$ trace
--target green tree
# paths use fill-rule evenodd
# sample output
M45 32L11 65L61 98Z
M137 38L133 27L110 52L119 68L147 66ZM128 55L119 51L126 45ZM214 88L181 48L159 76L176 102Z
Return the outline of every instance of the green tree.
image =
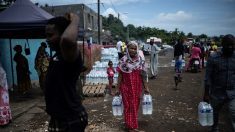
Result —
M141 26L136 27L132 24L128 24L127 26L124 26L121 20L117 18L110 14L108 17L103 17L103 26L105 30L109 30L110 31L113 38L119 38L123 40L126 40L128 37L128 33L130 39L142 40L142 41L146 42L146 40L150 37L156 37L161 38L163 43L172 44L170 45L174 44L175 41L180 38L186 39L187 37L190 38L195 38L193 34L190 31L186 36L185 33L182 31L181 31L177 28L173 31L168 32L168 31L154 27L153 28L149 27ZM207 39L207 35L205 34L203 34L199 36L197 37L206 37Z
M187 35L188 38L193 38L193 35L190 31Z
M221 46L221 44L222 36L218 37L219 36L213 36L212 38L213 40L217 46Z
M199 38L205 38L205 39L209 37L205 34L201 34L200 36L199 34Z
M128 24L126 27L126 33L128 38L128 34L129 36L129 38L136 39L137 39L137 35L135 26L132 24Z
M102 23L103 21L103 26L105 30L109 30L111 33L112 38L125 40L126 38L125 27L123 25L122 21L115 17L111 14L107 17L109 18L103 17L102 21L103 19Z

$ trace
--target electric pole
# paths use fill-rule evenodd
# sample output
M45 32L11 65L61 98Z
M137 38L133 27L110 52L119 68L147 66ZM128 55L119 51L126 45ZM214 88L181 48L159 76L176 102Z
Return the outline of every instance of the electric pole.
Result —
M98 44L100 44L100 0L98 0Z

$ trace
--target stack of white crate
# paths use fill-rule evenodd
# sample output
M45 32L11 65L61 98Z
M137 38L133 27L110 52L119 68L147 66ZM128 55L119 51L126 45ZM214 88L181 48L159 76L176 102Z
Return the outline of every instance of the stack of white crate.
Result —
M86 75L86 84L92 83L93 84L108 84L108 78L107 74L108 62L110 59L113 63L113 66L115 71L118 63L118 56L117 49L115 48L102 48L101 55L101 59L100 61L96 61L92 69L89 74ZM117 78L118 76L117 71L114 76L114 84L118 83L117 82Z

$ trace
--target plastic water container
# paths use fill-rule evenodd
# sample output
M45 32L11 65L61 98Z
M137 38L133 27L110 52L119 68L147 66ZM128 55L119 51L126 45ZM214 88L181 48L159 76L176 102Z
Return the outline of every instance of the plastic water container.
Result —
M171 66L174 67L175 65L175 60L172 60L171 62Z
M204 67L206 67L207 63L207 62L208 61L204 60Z
M145 94L143 95L142 106L142 113L145 115L151 115L152 113L153 106L152 105L152 96L149 94Z
M200 102L198 106L198 117L199 123L203 126L207 126L207 115L206 111L207 107L207 103L205 102Z
M213 115L213 109L211 105L212 104L208 104L207 115L207 124L208 126L212 126L214 124Z
M185 67L185 60L182 60L182 67Z
M203 126L212 126L213 124L213 109L210 104L209 104L206 102L200 102L198 106L198 117L199 123Z
M122 116L123 111L122 98L119 96L115 96L113 97L112 106L112 111L114 116Z

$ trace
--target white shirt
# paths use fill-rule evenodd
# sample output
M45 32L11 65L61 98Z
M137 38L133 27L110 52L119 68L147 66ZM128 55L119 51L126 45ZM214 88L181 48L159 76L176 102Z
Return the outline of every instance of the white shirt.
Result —
M121 51L122 41L118 41L116 47L118 52L121 53Z
M160 53L158 52L162 49L159 47L155 44L154 44L152 45L151 46L151 54L155 54Z
M142 50L139 50L139 56L143 59L141 60L145 60L145 58Z

